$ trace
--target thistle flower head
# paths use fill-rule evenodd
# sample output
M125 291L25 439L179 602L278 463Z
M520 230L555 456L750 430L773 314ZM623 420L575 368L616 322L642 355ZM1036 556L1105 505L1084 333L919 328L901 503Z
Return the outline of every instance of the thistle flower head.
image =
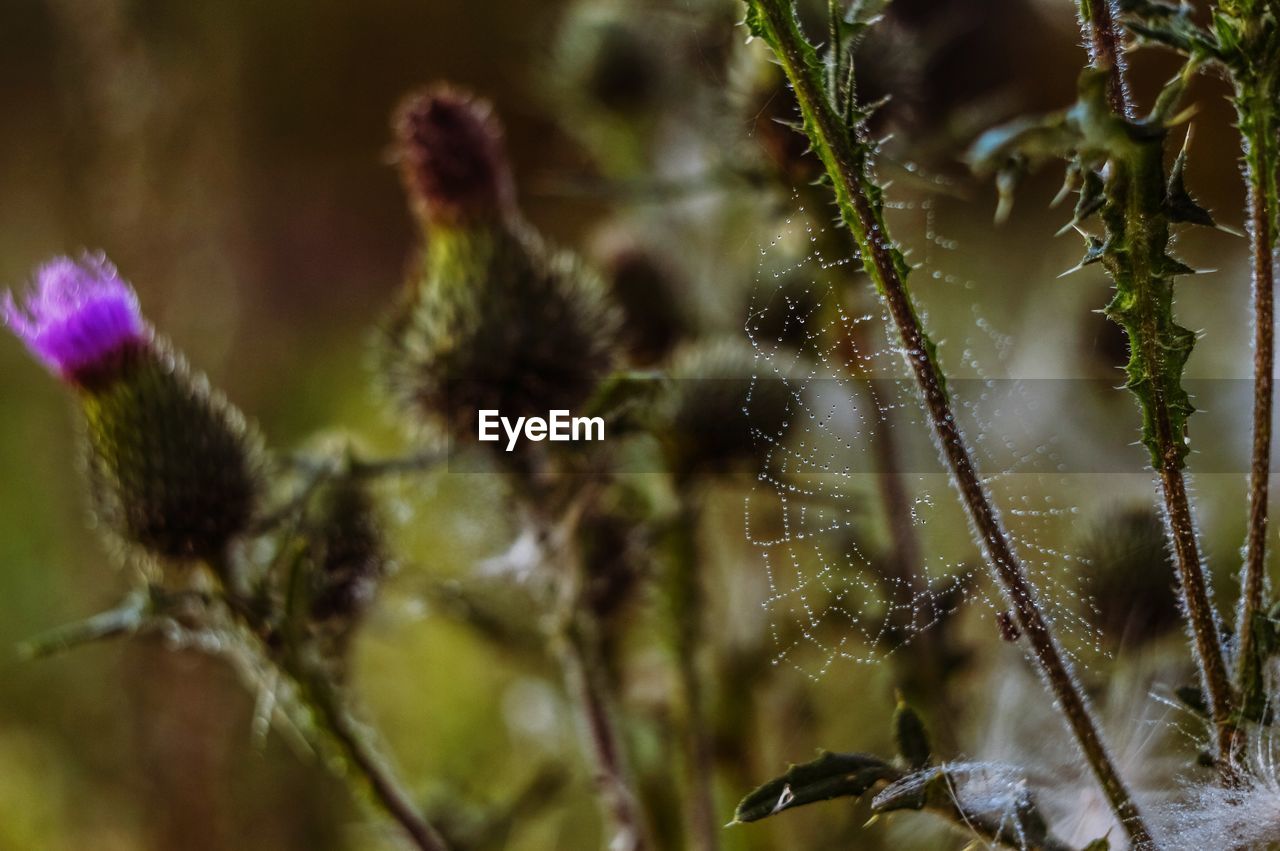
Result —
M502 218L514 208L514 184L502 137L501 126L488 103L449 87L435 86L407 97L396 112L393 123L403 180L417 211L428 224L436 226Z
M4 295L3 310L6 323L36 357L58 376L77 384L111 366L122 353L147 342L151 332L141 313L137 297L131 286L119 276L115 267L101 254L86 254L77 260L60 257L47 262L36 270L33 290L20 307L12 293Z
M219 561L229 543L249 528L263 485L261 440L235 408L207 385L143 318L135 292L103 254L86 254L78 259L56 258L37 269L33 290L20 307L10 293L2 303L6 323L49 370L79 388L91 495L101 526L120 542L162 559Z

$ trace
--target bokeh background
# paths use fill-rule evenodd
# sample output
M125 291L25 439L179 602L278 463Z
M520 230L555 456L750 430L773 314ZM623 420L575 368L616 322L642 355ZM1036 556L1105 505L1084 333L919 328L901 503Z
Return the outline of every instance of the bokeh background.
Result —
M505 123L526 214L547 236L605 261L617 242L637 242L679 270L681 299L697 335L743 334L760 249L791 207L792 149L769 120L787 99L741 28L738 4L716 0L440 2L436 0L174 3L151 0L5 0L0 18L0 282L20 289L35 264L53 254L103 248L136 285L150 318L284 449L322 430L347 430L372 450L394 452L404 443L370 386L369 334L395 293L417 237L389 157L389 114L403 94L429 81L450 80L493 100ZM316 764L273 735L260 742L250 732L253 702L222 664L148 640L91 647L37 663L19 663L9 649L25 638L112 605L132 581L93 535L78 472L75 414L64 392L8 337L0 349L0 849L274 849L394 848L397 841ZM957 160L976 131L1005 117L1067 104L1083 59L1071 3L1060 0L899 0L864 51L862 86L894 97L876 126L894 136L887 149L947 179L945 187L902 185L903 197L929 200L929 216L904 213L900 232L907 245L947 244L931 261L966 285L916 284L952 365L974 333L975 306L1011 342L991 372L1014 377L1111 377L1124 346L1099 316L1107 285L1097 270L1059 281L1081 252L1075 236L1052 237L1067 213L1046 210L1059 175L1030 177L1008 225L992 226L993 190L966 177ZM523 655L468 626L438 593L505 549L514 533L492 477L439 474L398 487L392 514L402 560L357 648L354 678L361 705L428 809L495 825L509 814L512 829L476 840L475 848L588 849L603 842L591 785L554 667L535 649ZM895 667L841 663L817 679L772 658L760 558L743 531L740 486L709 487L703 533L709 629L723 664L707 669L710 691L742 669L769 671L717 712L750 720L726 743L717 803L727 822L738 796L817 748L887 750ZM998 641L990 609L963 609L954 631L969 660L953 686L964 712L937 720L957 753L1042 763L1058 730L1016 650ZM1245 241L1207 231L1184 236L1179 249L1193 264L1218 271L1180 284L1179 315L1205 333L1189 368L1199 378L1249 377ZM669 663L640 628L623 688L631 748L657 811L678 820L680 772L664 722L673 685ZM725 848L946 848L966 840L913 824L865 827L866 809L837 802L724 833ZM1220 81L1198 80L1192 187L1226 225L1241 225L1237 141ZM1170 712L1148 693L1183 682L1177 631L1117 662L1099 661L1092 684L1120 736L1135 735L1132 719ZM1243 472L1198 477L1200 523L1227 612L1245 517ZM1145 475L1077 476L1065 485L1082 512L1043 546L1071 551L1092 526L1151 498ZM1133 58L1138 90L1148 97L1173 68L1168 57L1142 52ZM976 557L961 525L928 541L957 563ZM1075 411L1058 411L1039 427L1083 441ZM1195 744L1175 730L1165 750L1181 769ZM626 21L617 40L598 39L599 22ZM1164 771L1152 795L1175 789Z

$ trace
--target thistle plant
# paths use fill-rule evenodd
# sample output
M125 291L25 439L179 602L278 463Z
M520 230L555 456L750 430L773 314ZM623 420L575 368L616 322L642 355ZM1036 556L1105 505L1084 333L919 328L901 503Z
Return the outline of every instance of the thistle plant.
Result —
M88 254L79 260L57 258L37 269L33 293L21 304L10 294L5 305L5 320L36 357L73 390L83 415L90 490L97 515L126 560L141 569L145 581L115 609L32 641L26 652L35 656L114 636L166 631L227 659L259 695L264 722L291 725L331 758L340 774L368 787L373 798L420 849L444 849L443 840L421 815L373 745L367 732L350 714L334 674L333 646L314 637L321 624L344 620L349 629L361 593L355 587L377 554L348 534L351 523L364 528L351 503L323 509L307 530L296 529L297 510L307 510L309 489L274 518L263 513L268 469L260 439L239 412L208 386L146 322L133 289L102 255ZM254 563L242 545L263 530L278 532L283 557L270 564ZM342 537L345 553L333 543L335 533Z
M410 276L404 299L391 323L385 370L413 423L441 423L449 435L474 435L479 411L489 409L523 417L558 408L576 408L588 401L612 364L617 324L599 279L571 253L552 251L520 215L499 126L488 105L452 90L438 89L411 96L397 112L395 127L406 189L426 235L420 273ZM604 809L616 829L615 847L639 851L647 846L647 828L639 808L604 669L600 625L587 601L590 590L583 558L580 517L596 483L562 479L551 460L531 451L511 463L501 454L494 459L509 468L511 486L540 545L543 563L555 573L553 617L567 687L579 703L588 748L600 777Z
M994 574L1006 594L1022 634L1026 636L1033 657L1084 754L1134 845L1151 845L1151 835L1123 781L1113 764L1084 697L979 475L971 453L953 414L936 346L925 331L905 283L911 267L890 237L883 213L883 191L868 170L873 148L861 127L867 116L848 88L832 89L832 80L845 87L852 66L838 48L825 67L801 31L792 4L778 0L756 0L748 5L747 26L752 34L765 40L775 53L797 96L805 131L826 168L843 224L848 228L866 270L889 313L918 386L941 452ZM835 13L836 26L866 27L865 19Z
M1242 145L1242 159L1248 206L1247 224L1252 269L1254 380L1253 434L1249 482L1249 518L1241 575L1242 593L1237 617L1236 684L1245 713L1256 718L1262 704L1264 659L1257 638L1266 607L1266 551L1273 400L1274 345L1274 308L1278 146L1277 101L1280 97L1280 8L1269 2L1224 2L1216 5L1209 26L1195 24L1189 7L1143 2L1122 3L1126 23L1142 40L1171 47L1199 65L1224 71L1230 80Z
M1280 839L1274 715L1280 615L1266 577L1280 80L1280 9L1273 0L1222 0L1209 15L1151 0L1084 0L1076 7L1088 55L1073 104L980 133L964 155L959 138L1008 103L1002 91L958 108L939 69L979 61L947 54L961 22L997 45L1016 27L1021 4L895 4L881 0L747 0L745 32L734 0L642 4L573 0L528 81L548 92L517 92L524 109L504 115L518 141L532 110L541 145L515 153L491 102L452 82L386 93L393 164L408 204L408 261L399 291L375 331L373 373L355 379L400 426L378 434L330 424L286 447L269 412L256 425L151 326L133 289L101 253L49 261L2 303L5 325L74 398L93 525L129 583L118 605L23 644L29 658L125 636L218 657L238 675L252 699L252 743L272 734L319 761L394 832L351 840L361 846L486 851L514 847L771 851L776 848L998 847L1050 851L1268 847ZM1057 458L1051 436L1093 440L1075 411L982 410L999 388L980 347L1013 345L987 321L979 284L937 258L986 225L946 220L971 200L945 177L944 152L999 188L996 219L1026 233L1017 181L1047 160L1064 162L1074 207L1062 232L1084 237L1079 271L1105 273L1113 292L1102 311L1127 342L1124 386L1137 402L1141 494L1087 488L1083 506L1051 501L1052 473L1026 478L1009 422L1034 434L1033 461ZM1236 628L1219 624L1206 561L1186 477L1195 449L1230 442L1199 423L1186 370L1198 338L1174 241L1188 227L1222 227L1196 197L1188 83L1205 70L1228 76L1244 146L1255 326L1248 525ZM535 420L556 410L603 422L603 440L487 439L484 416ZM1126 69L1132 47L1151 42L1177 50L1182 68L1150 98ZM1073 317L1034 299L998 309L1035 323L1030 348L1045 356ZM550 223L546 210L585 199L582 215ZM336 381L317 395L350 413L348 394ZM569 147L524 174L525 159L566 141ZM388 743L361 719L394 717ZM1201 520L1223 517L1210 483ZM7 846L5 790L0 784L0 845ZM995 255L1011 264L1023 253L1001 241ZM392 654L398 686L380 690ZM10 740L0 735L0 764L9 772Z
M1162 162L1169 125L1176 122L1181 93L1193 66L1189 66L1165 88L1153 112L1137 123L1116 113L1108 98L1113 69L1091 69L1082 76L1077 106L1047 121L992 131L977 142L971 156L979 170L1027 157L1072 156L1072 172L1083 176L1073 226L1097 213L1104 224L1104 236L1085 235L1087 250L1081 266L1101 261L1117 288L1106 309L1108 317L1126 329L1130 349L1126 385L1137 398L1142 416L1142 439L1161 483L1168 535L1179 567L1179 583L1214 724L1219 756L1227 765L1235 732L1235 701L1200 554L1183 472L1188 451L1188 419L1194 408L1182 383L1182 373L1195 341L1194 333L1177 323L1173 314L1173 278L1193 271L1168 253L1171 227L1181 223L1212 224L1212 217L1190 197L1185 186L1186 147L1167 173Z

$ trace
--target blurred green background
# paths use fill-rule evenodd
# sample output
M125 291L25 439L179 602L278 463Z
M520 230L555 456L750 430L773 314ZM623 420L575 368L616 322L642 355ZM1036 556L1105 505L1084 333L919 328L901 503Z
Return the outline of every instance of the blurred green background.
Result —
M149 317L283 448L321 429L349 429L370 449L392 452L403 443L369 387L368 337L396 290L416 238L389 156L389 114L400 97L423 82L448 79L492 99L504 120L526 214L552 239L589 250L605 232L634 232L681 264L704 333L741 332L758 256L788 192L722 172L769 169L771 153L758 117L772 98L752 94L762 57L744 42L736 3L697 0L633 3L396 0L173 3L156 0L5 0L0 18L0 281L18 288L48 255L101 247L137 287ZM150 640L93 647L35 664L0 660L0 849L323 849L395 847L395 833L371 820L323 770L273 735L261 743L251 736L252 701L222 664ZM966 180L955 161L972 134L1001 117L1064 105L1083 57L1067 0L904 0L866 54L868 87L895 95L886 122L909 156L956 180L924 216L904 214L902 237L910 245L940 233L959 247L934 260L970 287L917 286L953 366L972 330L971 302L1014 342L997 370L1011 376L1098 377L1115 365L1114 336L1091 310L1102 306L1107 287L1099 272L1055 280L1079 258L1079 240L1051 237L1067 214L1046 212L1058 175L1034 176L1021 193L1013 222L994 229L992 190ZM359 643L354 681L360 702L424 803L465 801L499 810L539 778L553 777L498 848L600 848L601 827L555 668L482 639L422 591L503 552L511 534L500 490L488 477L444 475L399 485L394 504L402 563ZM13 338L0 339L0 648L113 604L131 582L92 535L80 486L72 405ZM894 668L846 664L815 680L782 665L746 697L755 715L748 741L722 744L759 782L820 748L887 750ZM1179 248L1192 264L1220 271L1180 286L1179 315L1205 335L1189 368L1196 377L1248 377L1245 242L1209 231L1186 236ZM742 531L742 491L728 486L709 495L705 530L710 634L749 660L770 653L759 558ZM1014 737L993 705L1001 698L1043 724L1030 738L1058 736L1049 708L1012 649L996 640L989 609L962 614L973 660L956 687L967 712L945 720L961 752L978 757ZM960 848L965 839L909 824L860 828L868 813L837 802L724 833L726 848ZM678 805L678 772L662 722L673 679L661 652L639 644L625 685L632 749L657 798ZM1241 224L1236 141L1220 82L1200 80L1192 187L1227 225ZM595 61L564 35L568 15L634 19L654 37L606 55L616 66L595 81L622 103L639 91L638 111L589 115L591 91L570 70ZM1201 525L1227 610L1243 525L1243 474L1199 477ZM1125 723L1147 709L1151 669L1179 671L1177 635L1114 675L1124 692L1103 711ZM1142 502L1152 492L1146 476L1079 477L1067 486L1085 509L1081 524L1125 498ZM960 525L928 542L955 562L974 558L973 546ZM1136 56L1138 90L1147 93L1172 69L1166 56ZM722 779L717 802L726 822L745 787ZM1069 549L1077 543L1069 524L1043 546Z

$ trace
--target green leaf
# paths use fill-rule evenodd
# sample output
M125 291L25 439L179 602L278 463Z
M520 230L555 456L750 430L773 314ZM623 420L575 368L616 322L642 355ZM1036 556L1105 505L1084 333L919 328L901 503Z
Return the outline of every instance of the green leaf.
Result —
M760 38L768 42L770 41L765 20L757 2L753 0L748 0L747 11L743 23L752 37Z
M882 782L890 782L901 777L901 771L875 756L860 753L844 754L824 752L817 759L800 765L792 765L785 774L762 785L742 799L735 812L734 821L743 823L757 821L783 811L807 804L843 797L859 798Z

